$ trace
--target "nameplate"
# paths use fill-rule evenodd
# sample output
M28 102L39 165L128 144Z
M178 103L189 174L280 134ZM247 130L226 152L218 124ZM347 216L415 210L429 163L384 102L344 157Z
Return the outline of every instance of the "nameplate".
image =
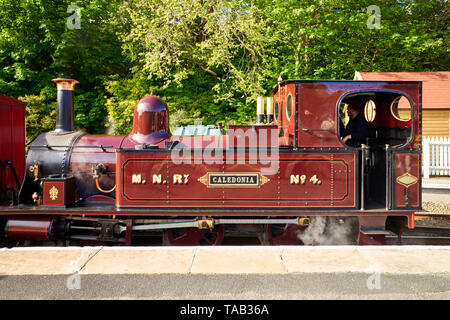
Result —
M271 180L264 176L259 173L208 173L197 180L204 184L208 187L229 187L234 188L255 187L259 187Z

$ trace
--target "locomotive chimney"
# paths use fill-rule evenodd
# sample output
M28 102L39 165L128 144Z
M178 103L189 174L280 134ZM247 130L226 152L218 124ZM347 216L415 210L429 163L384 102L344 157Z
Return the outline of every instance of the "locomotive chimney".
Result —
M74 122L73 117L74 113L73 92L75 84L79 83L77 80L71 79L58 78L51 80L56 83L57 89L57 111L56 128L54 132L60 134L74 131Z
M257 123L264 123L264 98L262 97L257 97Z

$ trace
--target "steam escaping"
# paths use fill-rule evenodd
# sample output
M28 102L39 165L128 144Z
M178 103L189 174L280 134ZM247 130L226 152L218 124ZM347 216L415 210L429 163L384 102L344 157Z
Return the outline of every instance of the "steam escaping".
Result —
M303 243L305 245L357 245L359 234L359 222L358 217L328 217L318 216L311 218L311 223L303 232L299 232L297 236Z

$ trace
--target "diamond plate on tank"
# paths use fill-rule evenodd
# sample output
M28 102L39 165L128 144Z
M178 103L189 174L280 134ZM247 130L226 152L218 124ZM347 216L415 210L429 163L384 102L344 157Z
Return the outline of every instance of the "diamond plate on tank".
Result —
M402 175L398 177L397 176L396 182L408 188L418 182L418 178L414 176L409 173L406 173Z

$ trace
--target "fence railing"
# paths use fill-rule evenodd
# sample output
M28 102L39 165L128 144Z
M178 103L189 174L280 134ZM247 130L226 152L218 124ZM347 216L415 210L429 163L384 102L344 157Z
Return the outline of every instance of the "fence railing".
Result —
M450 176L450 139L446 137L424 137L422 141L423 153L423 174L424 178L428 178L432 175L443 175Z

